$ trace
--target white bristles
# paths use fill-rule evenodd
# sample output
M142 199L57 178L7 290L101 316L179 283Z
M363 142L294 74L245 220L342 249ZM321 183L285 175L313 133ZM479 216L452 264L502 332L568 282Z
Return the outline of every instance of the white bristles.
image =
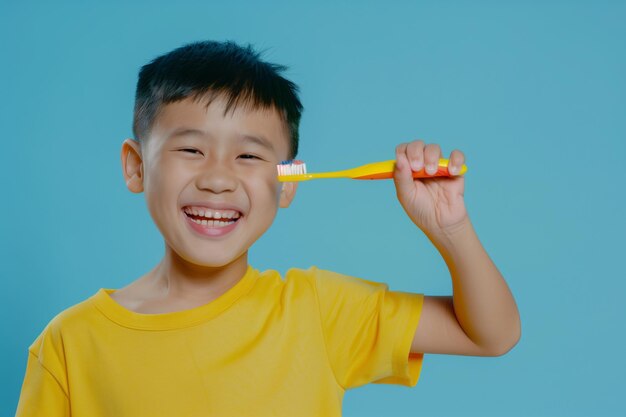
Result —
M284 161L280 163L282 164L277 165L278 173L279 177L280 176L302 175L306 174L306 165L303 161L297 160L290 161Z

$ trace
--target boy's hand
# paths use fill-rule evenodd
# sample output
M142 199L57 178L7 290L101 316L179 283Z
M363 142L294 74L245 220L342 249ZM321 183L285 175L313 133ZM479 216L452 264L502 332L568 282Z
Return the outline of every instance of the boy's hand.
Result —
M394 180L398 199L411 220L429 237L436 237L447 236L467 220L467 213L464 202L464 176L442 177L433 177L417 179L412 178L412 171L419 171L425 168L428 175L432 175L436 171L439 160L442 156L440 147L436 144L426 145L421 139L408 143L399 144L396 148L396 164L394 174ZM458 150L453 150L449 159L448 172L453 175L458 175L462 166L465 162L464 154ZM428 169L431 164L435 167L433 171Z

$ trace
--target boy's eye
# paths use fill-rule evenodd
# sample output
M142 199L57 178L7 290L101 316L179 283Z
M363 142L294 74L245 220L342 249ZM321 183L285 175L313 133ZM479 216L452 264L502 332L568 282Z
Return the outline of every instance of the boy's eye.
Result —
M195 149L191 148L185 148L183 149L179 149L179 151L187 152L192 153L197 153L201 154L201 152Z
M258 157L258 156L250 154L243 154L239 156L239 157L243 159L262 159Z

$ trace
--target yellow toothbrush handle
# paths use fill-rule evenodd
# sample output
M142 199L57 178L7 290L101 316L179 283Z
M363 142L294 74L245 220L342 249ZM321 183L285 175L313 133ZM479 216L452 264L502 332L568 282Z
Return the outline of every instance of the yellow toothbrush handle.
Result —
M364 180L367 179L392 179L395 166L395 160L389 160L387 161L375 162L346 170L330 172L311 173L296 175L282 175L278 176L278 180L282 182L292 182L326 178L347 178ZM425 167L418 171L413 172L413 178L451 177L447 169L449 161L448 159L441 158L438 165L438 169L436 173L432 175L426 174ZM460 172L454 176L464 175L467 170L466 165L463 165Z
M365 165L353 169L354 173L350 177L354 179L389 179L393 177L393 173L395 166L395 160L389 160ZM413 178L452 177L448 172L449 159L440 158L438 166L438 169L436 173L432 175L426 173L425 166L419 171L413 171ZM463 165L460 172L455 176L463 175L467 170L466 165Z

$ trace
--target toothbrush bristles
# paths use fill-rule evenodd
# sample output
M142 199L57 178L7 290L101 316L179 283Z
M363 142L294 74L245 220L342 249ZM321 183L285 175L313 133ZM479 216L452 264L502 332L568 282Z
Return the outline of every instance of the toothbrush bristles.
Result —
M302 175L306 174L306 165L303 161L299 160L285 160L280 163L277 167L279 176Z

